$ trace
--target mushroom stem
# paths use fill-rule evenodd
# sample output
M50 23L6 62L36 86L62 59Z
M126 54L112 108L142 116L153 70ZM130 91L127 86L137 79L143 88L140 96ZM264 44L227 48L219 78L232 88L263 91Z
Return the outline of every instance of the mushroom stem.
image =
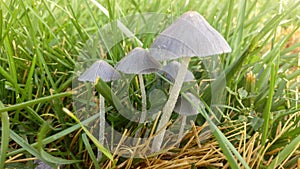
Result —
M188 116L184 115L180 115L182 116L180 122L181 120L181 124L178 136L178 141L179 141L183 138L184 134L184 130L186 123L186 117Z
M105 99L100 93L99 98L99 103L100 101L99 106L99 141L101 145L104 145L105 131ZM97 156L97 160L100 160L102 156L102 153L99 148L98 151Z
M183 59L182 57L182 62L181 66L178 71L178 73L174 82L174 84L169 93L169 97L164 107L163 108L161 118L158 125L157 130L157 131L161 130L161 133L160 133L154 138L152 148L152 152L156 152L160 150L163 140L166 130L166 128L162 129L168 122L174 109L175 105L179 95L182 85L184 81L185 76L187 72L188 65L190 61L190 57L184 57Z
M139 80L141 93L142 101L142 112L141 117L139 123L144 123L144 120L145 122L147 112L146 107L146 93L144 84L143 75L141 74L138 75Z

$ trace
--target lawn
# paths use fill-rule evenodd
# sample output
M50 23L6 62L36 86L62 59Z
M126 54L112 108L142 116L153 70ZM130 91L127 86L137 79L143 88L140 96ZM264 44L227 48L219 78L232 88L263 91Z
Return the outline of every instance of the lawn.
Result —
M34 168L38 164L54 168L149 168L269 168L300 168L300 29L300 2L291 0L262 1L248 0L220 0L152 1L131 0L127 1L115 0L67 0L0 0L0 99L1 135L0 168ZM188 65L188 71L191 79L185 82L178 91L180 103L191 105L187 114L177 114L185 108L169 109L171 115L163 125L166 130L165 138L160 149L154 151L153 146L162 130L158 130L166 111L165 106L177 79L161 68L172 61L153 61L152 66L161 64L161 67L139 75L132 73L128 74L118 71L118 79L98 78L90 73L100 76L96 66L87 75L82 75L97 61L102 60L114 68L120 68L120 61L138 47L147 53L163 31L188 11L197 11L226 40L232 51L223 52L206 57L192 57ZM126 69L141 65L150 66L150 60L140 62L136 59ZM176 63L181 68L185 59L179 58ZM187 42L192 44L196 37ZM195 110L197 114L192 114L190 110Z

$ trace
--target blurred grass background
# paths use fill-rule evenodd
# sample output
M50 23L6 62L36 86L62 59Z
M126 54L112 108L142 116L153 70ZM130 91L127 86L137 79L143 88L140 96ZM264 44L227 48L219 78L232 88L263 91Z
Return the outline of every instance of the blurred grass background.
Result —
M211 25L219 31L226 39L234 51L230 54L222 55L220 59L226 76L226 87L227 97L221 126L233 126L240 123L246 124L247 128L240 129L246 134L245 144L258 132L260 136L252 143L261 149L254 153L252 158L257 160L249 161L249 166L260 168L264 166L277 167L281 165L287 168L294 168L300 156L299 149L299 111L300 69L299 48L300 44L299 21L300 14L299 1L286 0L278 1L264 0L266 1L244 0L214 1L205 0L201 1L192 0L180 1L148 1L132 0L128 1L108 0L98 1L108 12L108 16L91 1L64 0L30 0L26 1L16 0L0 0L0 96L1 128L1 150L0 167L32 168L34 158L37 157L50 165L54 162L64 164L68 168L79 168L98 167L92 160L91 153L86 152L92 149L96 150L94 145L87 146L87 137L81 136L82 130L79 124L63 111L63 107L72 111L72 85L75 65L82 49L91 37L104 25L118 18L134 14L150 12L165 13L176 17L189 10L196 10L205 17ZM124 40L112 48L106 56L108 61L114 64L128 52L134 46L133 42ZM192 64L190 69L198 79L199 84L207 78L203 72L200 65ZM210 92L207 88L200 96L209 101ZM150 35L143 47L149 47L154 37ZM114 165L118 165L122 160L115 159ZM241 140L232 140L233 146ZM100 164L109 166L106 161ZM223 163L226 165L226 160L222 158ZM226 133L227 129L221 130Z

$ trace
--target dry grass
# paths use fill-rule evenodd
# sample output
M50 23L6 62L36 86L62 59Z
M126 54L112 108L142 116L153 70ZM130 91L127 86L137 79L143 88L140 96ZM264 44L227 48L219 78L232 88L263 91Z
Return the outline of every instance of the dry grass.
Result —
M207 123L200 127L193 125L192 129L183 139L179 148L175 145L167 151L161 152L152 156L143 158L145 159L139 159L139 161L134 163L133 158L129 158L117 165L116 168L134 168L157 169L163 168L168 169L174 169L179 168L186 169L198 167L208 167L225 168L229 168L229 164L227 163L226 158L222 152L219 146L217 141L214 137L212 133L208 130L208 125ZM254 134L250 139L246 139L245 130L248 125L245 124L226 127L222 127L221 130L225 132L229 140L236 143L235 145L240 153L241 153L250 165L253 158L254 158L260 147L256 145L256 141L260 135L258 133ZM150 146L149 145L150 141L140 146L137 142L136 148L142 149L145 151L149 150ZM108 161L103 168L111 168L112 164ZM118 147L114 154L118 154L122 152ZM116 160L120 160L120 156L116 156ZM123 140L118 144L121 145ZM141 151L138 151L139 155L140 155ZM149 140L153 140L150 137ZM132 154L133 157L136 154Z
M114 153L116 161L118 161L118 165L113 167L111 162L107 162L102 168L124 168L128 169L132 168L155 169L177 169L204 168L212 167L225 169L230 168L225 156L222 152L217 141L213 135L208 129L208 125L207 123L200 127L193 125L191 130L183 139L180 147L174 145L174 147L166 151L154 154L143 159L139 159L129 158L121 162L121 157L115 155L123 151L118 147ZM261 165L268 166L276 156L284 147L279 148L272 150L268 149L293 125L288 125L278 128L278 134L276 138L264 147L262 147L260 141L262 136L257 132L253 133L251 137L246 134L250 127L248 123L237 123L227 126L220 127L221 130L231 142L242 156L250 167L260 169ZM288 168L292 169L297 167L297 161L293 163L293 160L298 159L300 155L300 151L296 151L293 155L284 161L279 168ZM150 137L149 141L142 145L140 145L138 141L134 150L140 150L149 151L151 146L149 146L151 139ZM133 156L141 152L133 151L132 157ZM121 140L120 146L124 140ZM243 168L241 163L239 167ZM125 132L124 137L125 139L126 133Z

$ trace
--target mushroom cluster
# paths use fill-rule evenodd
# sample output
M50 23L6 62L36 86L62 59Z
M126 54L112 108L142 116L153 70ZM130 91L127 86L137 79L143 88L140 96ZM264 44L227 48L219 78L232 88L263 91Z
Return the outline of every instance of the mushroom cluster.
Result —
M133 74L138 75L142 101L142 112L140 118L139 123L144 123L147 115L147 110L146 99L147 97L143 77L144 74L148 74L156 72L164 72L168 80L170 80L173 84L170 89L168 98L164 106L163 105L161 116L156 131L162 131L154 137L152 145L152 152L156 152L160 150L166 130L166 125L169 121L172 113L174 111L181 115L183 120L179 135L180 139L182 136L186 116L197 114L201 103L198 97L188 92L180 96L180 93L183 83L189 81L193 81L194 77L192 72L188 71L188 66L192 57L203 57L231 52L231 48L223 37L197 12L193 11L189 11L180 16L176 21L159 34L154 41L149 50L138 47L135 48L116 64L115 69L106 65L107 63L103 61L98 61L78 79L82 81L90 81L94 82L97 77L107 81L118 79L119 75L117 71L127 74ZM169 63L161 68L160 61L169 61ZM101 114L100 117L100 121L105 120Z
M161 118L157 128L157 130L163 131L157 135L154 139L152 146L152 151L156 152L160 150L164 135L166 130L162 128L168 123L168 122L174 109L183 83L188 70L188 67L191 57L202 57L216 55L231 52L231 48L221 34L214 29L198 12L190 11L185 13L181 16L172 24L161 33L155 40L151 47L152 54L156 59L161 60L168 60L181 59L181 65L179 69L173 85L169 93L169 98L167 102L163 108Z

